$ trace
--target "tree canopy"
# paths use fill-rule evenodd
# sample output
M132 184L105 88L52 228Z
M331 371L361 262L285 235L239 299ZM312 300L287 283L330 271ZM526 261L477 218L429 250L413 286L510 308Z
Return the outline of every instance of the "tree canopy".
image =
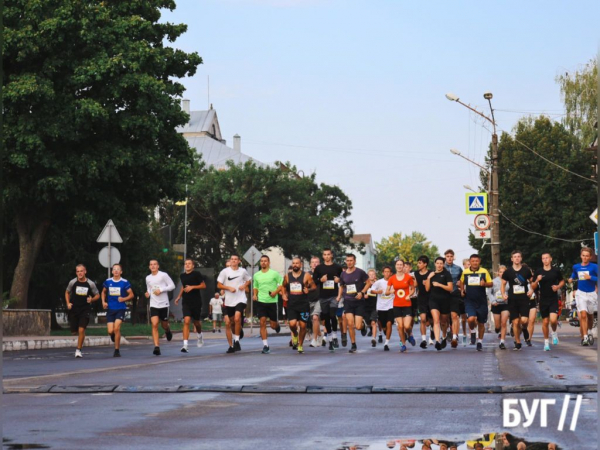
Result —
M383 238L380 242L374 245L377 251L376 262L376 267L379 272L387 265L394 266L395 262L399 258L415 264L417 259L422 255L428 256L432 262L439 254L438 248L429 241L423 233L414 231L410 234L404 235L398 232L387 238Z

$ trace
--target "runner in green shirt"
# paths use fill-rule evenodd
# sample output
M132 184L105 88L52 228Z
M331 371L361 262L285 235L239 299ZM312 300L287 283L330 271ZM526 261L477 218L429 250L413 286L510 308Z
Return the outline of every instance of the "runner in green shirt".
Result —
M260 259L260 264L261 270L254 274L253 281L253 301L257 302L257 315L260 320L260 331L263 342L263 348L262 353L266 354L270 353L267 337L267 331L266 322L269 317L271 328L279 334L280 328L277 318L278 296L282 289L283 277L278 273L270 268L270 260L268 256L264 255Z

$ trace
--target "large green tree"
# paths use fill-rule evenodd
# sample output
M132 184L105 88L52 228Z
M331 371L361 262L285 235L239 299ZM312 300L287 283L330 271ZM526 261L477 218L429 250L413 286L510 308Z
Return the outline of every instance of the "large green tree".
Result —
M555 263L569 266L577 260L582 243L593 246L593 236L596 226L588 217L595 208L597 196L597 184L591 180L594 155L581 149L581 141L562 124L545 117L520 119L514 130L514 135L503 133L499 141L499 191L501 264L510 264L510 252L517 248L523 252L524 260L534 267L539 266L542 252L548 251L552 254ZM484 265L490 267L491 261L490 246L482 247L482 241L477 239L469 232L470 243L482 255ZM532 150L564 168L588 178L584 179L551 164L534 154ZM482 186L487 186L487 177L482 173Z
M428 256L431 261L440 254L437 247L430 242L423 233L414 231L410 234L403 235L399 231L375 244L377 252L376 261L376 267L379 272L384 266L389 265L393 266L398 258L415 263L418 258L422 255Z
M220 170L210 167L198 172L189 188L188 213L188 254L207 267L220 267L231 253L243 253L252 245L261 250L265 250L271 247L280 247L288 258L295 255L306 258L319 253L325 247L330 247L337 253L342 252L346 246L351 246L352 223L349 219L353 204L339 187L315 182L316 174L300 178L291 164L262 167L251 161L242 165L229 162L227 170ZM161 219L166 224L172 222L179 231L177 242L183 242L182 226L182 208L175 209L171 202L164 202L161 209Z
M59 216L82 229L98 224L97 212L123 211L135 213L179 192L193 164L193 154L185 140L175 129L189 118L181 109L178 100L185 88L174 79L193 75L201 59L196 53L186 53L164 45L166 41L172 42L186 30L186 26L159 22L161 9L174 9L175 2L167 0L122 1L114 0L7 0L4 7L3 78L4 89L3 136L6 153L6 188L3 192L6 208L18 237L19 258L13 276L10 296L18 298L21 307L26 307L30 280L37 258L49 231L57 222Z

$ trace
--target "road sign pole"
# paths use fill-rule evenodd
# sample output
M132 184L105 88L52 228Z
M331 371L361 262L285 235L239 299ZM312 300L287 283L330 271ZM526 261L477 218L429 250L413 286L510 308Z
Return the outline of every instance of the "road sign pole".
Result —
M492 156L490 178L491 190L490 194L491 210L491 246L492 266L493 276L497 275L500 263L500 236L499 213L499 198L498 175L498 137L495 131L495 124L494 126L494 133L492 136Z
M253 297L253 285L254 265L254 255L252 255L251 262L251 280L250 301L250 306L251 306L250 310L250 314L251 332L250 331L251 337L253 334L253 302L254 304Z
M107 270L108 272L107 279L111 278L111 246L112 228L112 224L109 224L108 235L108 266Z

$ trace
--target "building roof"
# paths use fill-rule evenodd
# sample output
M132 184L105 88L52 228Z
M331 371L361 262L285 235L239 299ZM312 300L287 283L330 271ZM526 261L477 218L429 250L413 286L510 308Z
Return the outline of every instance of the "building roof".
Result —
M351 237L351 242L356 243L362 243L366 245L368 245L372 243L372 238L371 234L356 234Z
M213 166L218 169L223 169L227 168L226 162L230 160L237 164L242 164L248 161L253 161L259 166L264 166L264 164L251 158L251 157L233 149L218 141L209 136L195 136L191 137L185 136L191 148L193 148L202 155L203 160L207 166Z
M218 140L222 140L222 137L216 111L213 109L203 111L190 111L190 121L185 125L181 127L177 127L177 131L185 135L191 133L196 134L209 134Z

